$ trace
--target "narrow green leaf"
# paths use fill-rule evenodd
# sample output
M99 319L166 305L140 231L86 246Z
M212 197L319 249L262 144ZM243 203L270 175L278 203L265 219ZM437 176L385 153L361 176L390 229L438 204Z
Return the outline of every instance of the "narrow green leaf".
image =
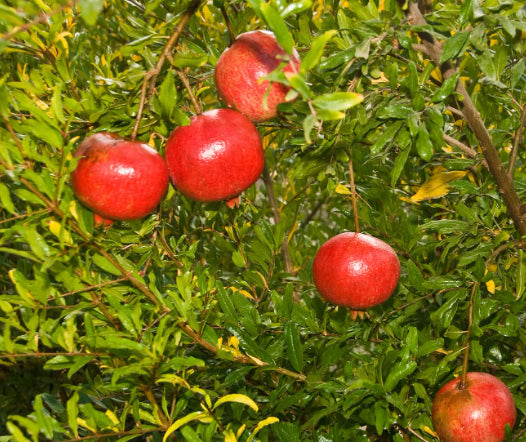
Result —
M402 126L404 122L402 121L396 121L387 127L382 133L376 140L371 147L371 154L376 155L382 151L384 147L392 141L398 131Z
M0 201L2 205L2 207L12 214L16 214L16 212L15 207L11 198L10 192L8 186L3 183L0 182Z
M402 361L396 364L390 371L384 384L384 387L387 392L391 392L396 386L399 382L406 379L409 375L415 371L418 365L415 361L410 360L408 361Z
M316 97L312 102L315 107L320 109L332 111L341 111L346 110L362 102L364 98L363 95L355 93L349 92L335 92L321 95Z
M304 99L309 100L311 95L311 91L308 85L305 80L304 76L296 73L286 73L287 79L292 87L301 94Z
M433 154L433 145L431 141L429 133L425 125L426 124L421 123L419 127L419 132L416 141L416 148L419 155L423 160L428 161L430 160Z
M189 414L175 421L167 430L163 438L163 442L166 442L171 434L181 427L195 420L206 423L212 422L213 418L207 412L201 411L197 411Z
M407 119L409 114L414 114L412 106L407 105L403 104L394 104L389 106L381 107L377 112L376 116L381 119Z
M309 51L303 58L301 64L301 72L304 74L312 69L317 66L323 54L324 49L329 40L337 34L337 30L329 30L320 36L314 39L312 43Z
M72 396L68 400L66 406L69 426L73 432L76 438L78 436L78 424L77 419L79 411L78 404L79 400L79 396L77 391L75 391Z
M411 149L407 147L400 151L397 156L395 160L393 168L391 174L391 187L395 187L396 184L406 163L410 153Z
M457 85L460 74L457 73L445 80L439 89L435 92L431 98L431 102L438 102L446 100L455 90Z
M458 32L453 35L446 40L444 44L443 51L440 58L440 63L444 63L460 54L465 48L468 42L470 32L466 31Z
M278 42L285 51L290 55L292 54L294 46L294 40L284 20L276 8L273 3L262 3L260 3L260 10L267 24L275 35Z
M299 1L295 1L286 6L281 12L282 19L283 18L285 18L293 14L297 14L309 9L312 7L312 0L303 0Z
M61 123L65 122L64 110L62 98L63 94L62 85L63 84L59 83L54 88L53 96L51 102L51 107L56 119Z
M284 327L284 331L287 347L287 354L288 358L295 370L300 372L303 370L304 362L303 351L303 347L299 333L295 322L289 320Z
M233 303L230 294L224 289L222 285L218 283L216 286L217 292L217 296L221 309L225 315L225 320L230 322L237 323L238 314L234 304Z
M99 254L95 254L93 257L93 262L99 267L103 270L109 273L117 276L121 274L120 270L108 260L108 259L103 256Z

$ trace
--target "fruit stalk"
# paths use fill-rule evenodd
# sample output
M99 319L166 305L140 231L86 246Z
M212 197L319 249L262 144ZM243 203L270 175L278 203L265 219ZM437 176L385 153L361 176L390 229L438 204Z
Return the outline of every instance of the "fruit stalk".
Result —
M458 389L463 389L467 387L467 379L469 359L470 341L470 333L472 325L473 315L473 302L474 294L480 284L477 281L473 286L470 295L468 315L468 328L466 334L466 340L462 370L461 380L458 385Z
M352 159L350 157L348 164L349 171L350 175L351 197L353 212L355 228L355 233L360 233L359 222L359 218L357 206L357 196L354 179L354 175Z

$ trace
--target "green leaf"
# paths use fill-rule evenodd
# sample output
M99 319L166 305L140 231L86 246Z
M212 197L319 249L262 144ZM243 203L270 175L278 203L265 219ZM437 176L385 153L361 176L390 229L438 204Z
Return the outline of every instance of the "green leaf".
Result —
M0 182L0 201L2 205L2 207L12 214L16 214L16 212L15 207L11 198L10 192L8 186L3 183Z
M285 323L284 330L285 337L287 345L287 354L288 358L294 369L300 372L303 370L304 360L303 351L303 347L297 326L295 322L289 321Z
M265 3L261 2L259 6L262 14L267 24L275 35L278 42L285 51L290 55L292 54L294 46L294 40L284 20L276 8L273 3Z
M361 94L358 94L350 92L335 92L321 95L316 97L312 102L314 106L320 109L332 111L341 111L346 110L362 102L364 98Z
M163 438L163 442L166 442L171 434L181 427L193 421L197 420L204 423L209 423L213 421L213 419L208 412L202 411L196 411L189 414L181 418L176 420L166 431Z
M104 4L104 0L80 0L79 5L81 12L81 16L88 26L93 26L96 22L103 8Z
M105 257L99 254L94 254L93 257L93 262L99 267L103 270L113 275L118 276L122 275L120 270L112 263Z
M66 406L68 418L68 423L75 436L78 437L78 424L77 419L79 411L78 404L79 400L79 396L76 390L68 400Z
M321 35L315 38L312 43L309 51L302 59L300 71L304 75L318 65L321 58L323 54L325 47L331 38L338 34L336 30L328 30Z
M442 53L440 59L441 64L455 57L465 50L469 39L470 33L469 31L456 32L456 33L445 41Z
M430 136L425 124L421 123L419 126L419 130L418 135L416 141L416 148L419 155L423 160L428 161L430 160L433 154L433 145L431 141Z
M444 81L441 87L435 92L431 98L431 102L438 102L446 100L451 94L455 91L460 74L456 73Z
M394 104L384 107L380 108L376 115L379 119L406 119L409 114L414 114L412 107L404 104Z
M297 14L309 9L312 7L312 0L303 0L299 1L295 1L289 4L281 11L281 15L284 19L290 15L295 14Z
M390 371L384 383L384 387L386 392L391 392L396 386L400 381L405 380L407 381L407 377L415 371L418 365L415 361L410 360L408 361L401 361L394 366Z
M376 140L371 147L371 154L376 155L380 153L386 145L390 143L395 137L397 132L401 128L404 123L403 121L395 121L395 122L386 127L386 128L382 133Z

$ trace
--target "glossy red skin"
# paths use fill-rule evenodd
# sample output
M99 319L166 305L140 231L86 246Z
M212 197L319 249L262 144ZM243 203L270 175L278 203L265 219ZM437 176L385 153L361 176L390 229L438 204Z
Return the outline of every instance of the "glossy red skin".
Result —
M78 199L86 206L102 217L113 220L129 220L140 219L152 212L166 193L169 183L169 177L166 163L161 155L150 146L142 142L125 140L114 134L104 133L97 133L86 138L79 146L75 153L75 157L82 157L71 175L72 187Z
M175 187L182 193L192 199L204 202L209 202L232 199L240 194L254 183L261 174L264 163L264 154L259 133L253 123L239 112L229 109L214 109L192 118L190 125L178 127L171 134L166 144L165 155L171 180Z
M260 81L261 78L266 76L280 66L287 54L278 43L273 33L259 30L240 34L232 45L224 51L218 60L215 70L215 81L220 96L227 105L241 112L255 122L259 122L274 118L277 114L277 105L286 101L286 96L290 88L280 83L264 80ZM298 72L300 64L299 54L294 50L290 60L284 68L284 72Z
M375 306L385 301L391 296L397 285L400 273L400 264L395 251L387 244L381 240L372 236L360 233L344 232L331 238L321 246L316 254L313 265L313 274L315 285L322 296L330 302L356 310L360 310Z
M507 386L496 377L486 373L470 372L467 375L467 387L463 389L458 388L461 378L454 379L445 384L436 395L433 402L432 419L435 430L443 442L500 442L504 440L506 422L513 428L516 418L516 410L513 398Z

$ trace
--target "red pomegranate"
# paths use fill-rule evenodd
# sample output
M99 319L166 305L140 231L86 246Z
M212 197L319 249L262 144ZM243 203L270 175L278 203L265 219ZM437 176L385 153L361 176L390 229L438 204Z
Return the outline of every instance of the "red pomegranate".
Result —
M300 60L298 53L294 50L290 57L278 43L273 33L268 31L257 30L240 34L232 45L224 51L218 60L215 71L215 81L220 96L226 104L244 114L254 122L260 122L276 117L278 104L285 102L289 88L283 84L261 79L275 70L289 58L283 72L299 72Z
M320 294L330 302L356 310L365 309L379 304L387 300L392 294L397 285L400 273L400 263L394 250L387 244L381 240L372 236L360 233L347 232L336 235L324 243L319 249L315 256L313 267L314 282Z
M253 184L261 174L264 163L264 153L258 131L252 122L239 112L228 109L216 109L207 111L193 118L188 126L177 127L171 134L167 142L165 154L171 180L175 187L187 197L204 202L228 200L237 196Z
M448 442L502 442L505 437L505 425L509 424L513 428L516 418L516 410L513 396L505 384L496 377L487 373L475 372L467 372L467 384L464 388L460 388L461 377L448 381L438 392L434 398L432 412L432 419L435 430L439 436L441 441Z
M111 220L129 220L140 219L153 211L166 193L169 183L167 166L163 158L157 151L147 144L137 141L131 141L120 138L117 134L103 133L97 133L85 139L79 146L74 155L81 158L71 176L72 187L78 199L86 206L102 217Z

